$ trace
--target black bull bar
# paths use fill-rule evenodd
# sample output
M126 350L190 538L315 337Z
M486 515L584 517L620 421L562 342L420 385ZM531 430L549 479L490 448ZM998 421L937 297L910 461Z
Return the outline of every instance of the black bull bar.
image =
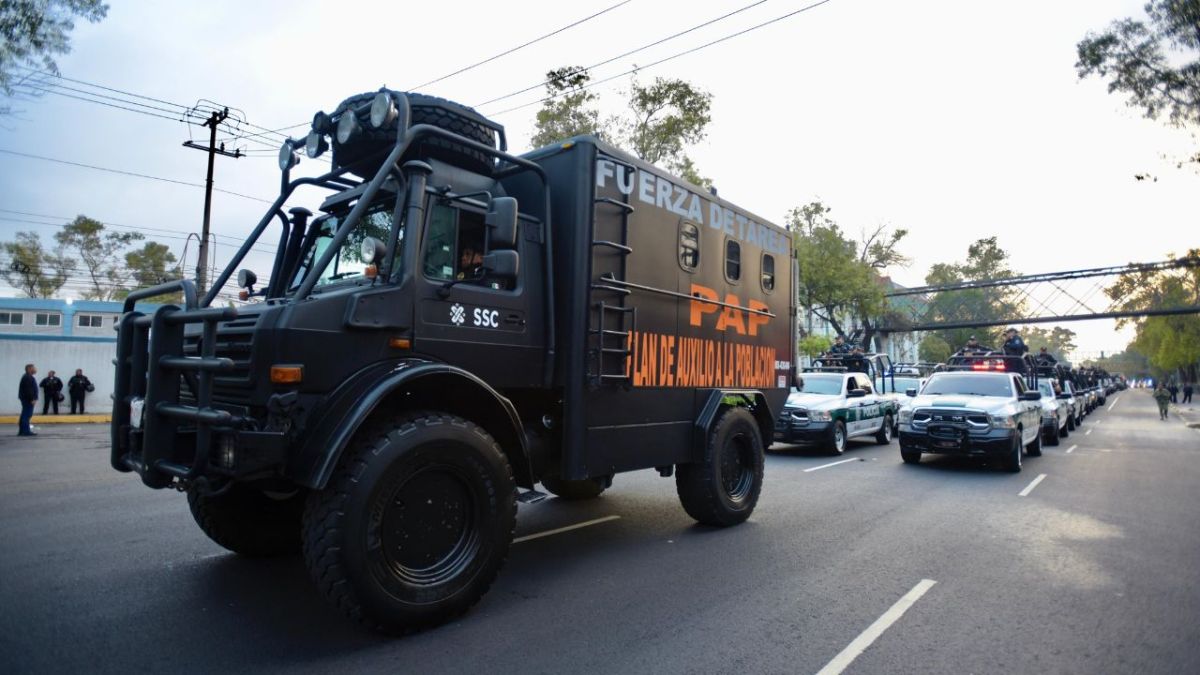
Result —
M114 470L138 472L147 486L158 488L167 487L176 479L187 481L202 475L206 468L214 428L236 428L241 421L229 412L212 408L213 375L235 368L232 359L215 357L217 323L237 318L237 308L198 308L195 284L189 280L178 280L132 292L126 299L118 328L115 383L111 430L111 462ZM150 315L134 311L136 301L173 292L183 292L186 309L175 305L163 305ZM199 356L184 356L185 327L189 324L203 324ZM179 443L183 427L194 430L194 451L189 459ZM195 406L179 403L181 383L185 378L194 394ZM143 402L143 411L137 420L132 418L132 405L139 400Z

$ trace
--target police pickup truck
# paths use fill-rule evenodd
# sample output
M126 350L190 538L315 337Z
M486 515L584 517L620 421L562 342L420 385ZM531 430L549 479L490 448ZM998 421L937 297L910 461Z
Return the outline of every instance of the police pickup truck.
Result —
M1024 377L1017 373L994 370L953 370L932 374L918 396L914 388L907 392L913 400L899 412L899 434L902 460L910 464L919 463L923 453L995 457L1001 459L1011 472L1021 471L1023 452L1035 457L1041 454L1041 392L1035 387L1029 388Z
M898 406L890 399L877 393L869 375L859 372L804 372L801 377L803 385L793 389L776 421L774 439L780 442L818 445L835 454L843 454L849 439L871 435L880 444L889 444L892 439Z

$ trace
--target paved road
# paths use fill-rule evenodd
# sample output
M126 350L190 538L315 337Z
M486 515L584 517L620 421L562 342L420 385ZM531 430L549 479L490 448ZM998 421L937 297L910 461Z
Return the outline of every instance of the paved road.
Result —
M1020 475L950 458L927 458L919 467L901 464L897 445L853 444L846 457L834 459L784 446L769 456L762 501L750 522L724 531L695 526L677 504L673 483L650 472L622 476L604 497L583 504L552 500L520 509L518 537L615 515L591 526L517 543L497 584L477 608L451 625L395 641L359 631L327 608L308 581L301 560L243 561L208 541L193 524L181 494L143 489L135 478L108 470L104 427L46 427L38 439L16 439L12 427L0 427L0 662L5 672L174 671L637 673L817 673L881 617L896 619L848 665L847 673L1124 673L1200 673L1200 433L1178 419L1161 423L1146 391L1127 391L1042 458L1029 458ZM902 615L894 605L925 590ZM1019 496L1041 473L1046 475L1026 496Z

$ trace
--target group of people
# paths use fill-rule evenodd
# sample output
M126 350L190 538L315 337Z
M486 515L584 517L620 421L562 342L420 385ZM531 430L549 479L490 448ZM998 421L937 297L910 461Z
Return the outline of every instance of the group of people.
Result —
M40 397L43 401L43 415L52 414L59 414L59 404L64 398L63 392L64 384L52 369L40 383L36 380L37 369L34 363L26 364L24 375L20 378L19 391L19 398L21 405L21 413L19 419L19 436L32 436L37 435L30 423L36 403ZM75 374L65 385L70 398L71 414L84 414L87 394L94 391L94 386L83 373L82 369L76 369ZM39 389L44 392L39 397Z
M846 368L852 372L866 372L867 365L865 355L861 347L856 345L851 345L844 340L843 336L839 334L835 336L834 342L824 355L839 359Z
M1005 340L999 353L1009 356L1022 356L1029 352L1028 347L1020 336L1017 328L1008 328L1004 333ZM981 345L975 335L971 335L963 348L959 350L958 355L970 356L997 353L995 349ZM1036 358L1040 361L1052 364L1058 361L1049 353L1046 348L1042 347Z

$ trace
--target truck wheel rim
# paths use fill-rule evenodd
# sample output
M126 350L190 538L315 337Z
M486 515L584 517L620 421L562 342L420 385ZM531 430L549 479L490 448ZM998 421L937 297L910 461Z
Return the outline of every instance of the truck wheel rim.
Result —
M736 503L744 501L751 492L755 478L754 465L754 449L750 437L744 432L739 432L730 436L722 448L721 461L721 476L723 488L730 500Z
M840 452L844 450L845 444L845 434L843 430L840 426L835 427L834 436L835 448Z
M474 483L453 466L430 466L411 474L389 494L382 496L382 515L374 534L368 534L368 550L375 544L379 547L388 572L400 580L410 584L425 586L441 584L455 577L468 567L480 548L479 524L481 520L478 510L481 500Z
M884 422L883 431L884 437L889 443L892 439L892 426L890 418L885 418Z

